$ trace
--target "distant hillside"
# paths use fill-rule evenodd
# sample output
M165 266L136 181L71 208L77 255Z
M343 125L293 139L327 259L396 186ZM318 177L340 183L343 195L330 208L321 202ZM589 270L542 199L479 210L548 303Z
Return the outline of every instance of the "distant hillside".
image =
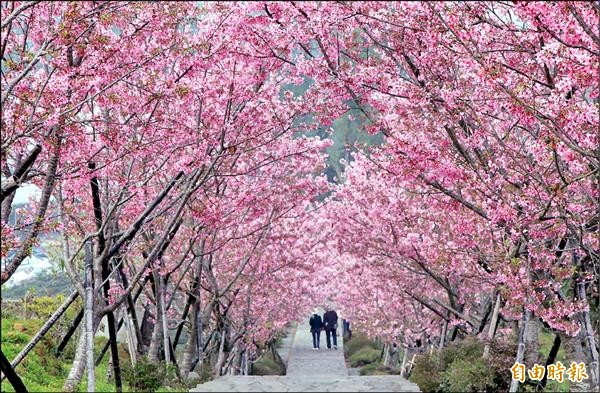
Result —
M53 272L50 268L37 274L29 278L23 280L12 286L2 285L1 295L2 299L20 299L24 297L29 290L34 291L36 295L50 296L54 296L58 294L68 294L74 289L68 277L63 272Z
M316 131L307 131L300 133L309 136L318 136L322 139L329 138L335 143L327 149L328 157L326 163L326 173L328 181L338 183L343 181L343 173L347 164L355 159L353 156L359 149L365 151L364 146L378 146L384 143L384 137L382 133L378 133L373 135L366 132L364 128L368 120L358 107L349 101L349 110L343 115L335 120L331 126L326 126L320 125ZM305 78L304 82L299 85L285 85L281 91L282 97L287 90L293 92L295 97L303 95L313 82L310 78ZM301 121L309 124L314 122L312 115L307 115ZM346 160L344 164L339 160Z

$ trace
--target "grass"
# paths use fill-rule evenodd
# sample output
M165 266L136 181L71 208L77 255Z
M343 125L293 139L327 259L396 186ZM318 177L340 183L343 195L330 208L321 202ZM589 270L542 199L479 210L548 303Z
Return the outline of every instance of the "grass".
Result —
M380 355L380 350L376 349L369 346L366 346L361 348L348 357L348 361L351 367L360 367L378 362Z
M61 357L56 357L53 352L55 345L49 337L45 337L38 344L17 367L16 371L30 392L60 391L72 365L72 348L70 357L68 353ZM8 359L12 360L30 340L43 324L42 319L25 319L3 318L1 323L2 343L2 350ZM105 355L103 361L96 368L96 391L101 392L110 392L115 391L114 382L107 380L108 362L109 356ZM97 337L95 342L96 356L104 345L106 338ZM5 378L0 387L2 392L14 392L13 388ZM87 378L85 374L78 391L85 391L87 384ZM120 356L122 362L129 362L129 358ZM73 336L71 346L76 343L77 338ZM123 390L129 390L126 385Z
M78 338L74 336L61 357L56 357L54 353L56 343L51 330L36 346L21 363L17 366L16 371L29 391L36 392L61 391L65 380L71 368L74 354L74 347ZM2 351L10 361L17 355L44 323L40 318L21 319L8 316L3 312L1 323ZM96 392L115 392L114 380L107 378L109 366L110 349L105 355L101 363L95 368L96 380ZM119 357L122 370L131 366L128 355L123 345L119 344ZM107 341L105 337L96 337L95 342L95 354L97 357ZM15 392L6 378L0 385L0 392ZM87 390L87 376L85 372L77 391L83 392ZM127 385L123 378L123 391L132 391L131 387ZM165 392L174 390L164 386L158 390ZM180 391L181 386L177 386L175 391Z
M544 329L541 330L539 337L539 351L540 362L544 365L547 358L552 347L554 339L554 334ZM565 374L565 380L561 383L554 380L548 380L544 391L553 392L570 392L569 382ZM563 341L554 362L560 361L564 366L569 368L570 360L565 358L564 343Z
M360 375L398 375L401 371L392 367L384 366L381 362L380 358L383 347L381 343L370 339L365 335L358 332L353 332L352 339L348 340L344 337L344 353L346 361L348 367L360 368Z

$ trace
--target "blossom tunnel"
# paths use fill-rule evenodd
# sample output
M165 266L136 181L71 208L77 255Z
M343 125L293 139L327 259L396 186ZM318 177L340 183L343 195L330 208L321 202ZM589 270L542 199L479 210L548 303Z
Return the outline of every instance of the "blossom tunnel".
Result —
M598 57L600 50L598 2L393 2L201 2L30 2L2 1L2 286L6 285L35 247L50 239L60 252L61 268L73 286L67 307L80 307L79 334L72 366L62 389L75 391L86 369L87 336L108 319L112 365L119 366L115 327L142 305L153 315L153 330L136 354L157 362L183 351L177 367L184 374L207 363L215 375L239 372L242 357L256 354L292 321L306 318L315 306L332 304L360 331L401 347L432 346L474 335L487 343L513 335L519 345L514 361L525 362L529 331L542 326L577 347L594 383L598 383L598 310L600 178ZM25 184L34 184L41 192L27 207L14 212L14 191ZM169 343L170 329L198 339ZM10 361L14 369L34 346Z

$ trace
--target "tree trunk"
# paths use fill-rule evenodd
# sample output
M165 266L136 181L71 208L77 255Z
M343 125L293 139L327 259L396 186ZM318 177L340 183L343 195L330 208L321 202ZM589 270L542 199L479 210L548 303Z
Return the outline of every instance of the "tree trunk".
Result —
M202 346L202 327L201 294L201 289L199 284L201 279L203 263L203 259L201 256L194 271L194 279L184 314L191 307L190 329L189 330L188 339L182 363L182 368L186 377L191 370L192 372L192 365L195 354L201 364ZM202 253L204 250L204 242L202 242L201 249ZM176 338L176 346L179 336L179 329Z
M243 350L241 357L241 363L240 367L241 371L241 374L245 376L249 375L249 369L248 354L247 350Z
M78 342L74 359L73 364L68 376L63 385L62 392L75 392L77 389L81 380L84 371L86 366L86 346L87 348L86 332L82 329Z
M396 343L393 343L392 346L391 354L390 359L390 366L395 369L398 367L399 355L399 348Z
M478 329L477 334L480 334L484 330L491 312L492 312L492 304L493 300L487 300L484 308L483 315L481 319L481 322Z
M147 275L143 283L137 290L136 294L134 295L132 300L133 304L134 316L135 314L135 304L137 300L142 292L144 286L149 279ZM100 364L105 354L110 346L110 341L107 341L100 353L96 359L96 365ZM143 343L142 329L140 328L138 329L140 338L137 343L139 352L142 353ZM118 332L124 323L124 319L122 317L118 322L116 331ZM143 315L146 316L146 314ZM135 329L135 323L134 326Z
M53 133L54 134L53 147L46 170L45 180L38 206L33 223L29 232L25 239L21 244L15 256L13 257L0 275L0 285L4 285L12 276L24 260L31 255L34 246L38 239L38 235L42 228L45 221L44 218L46 214L54 187L60 154L62 140L59 129L55 129Z
M411 360L408 363L408 364L405 377L407 378L411 376L410 375L414 366L415 362L416 354L415 352L412 356Z
M408 347L404 347L404 351L403 358L401 366L401 372L400 376L403 377L405 377L405 369L408 358L409 353L409 349Z
M2 223L7 224L8 224L9 220L12 210L12 204L15 194L16 193L12 193L6 197L6 199L1 202L0 207L0 219Z
M583 349L581 342L581 330L580 333L574 337L561 333L561 337L563 345L565 352L565 358L571 361L578 362L585 362L585 357Z
M124 321L127 335L128 349L130 357L130 361L134 367L137 362L137 350L138 346L136 338L133 332L132 324L127 311L123 312L123 316L122 320Z
M590 364L590 378L593 386L596 386L600 383L599 378L599 357L593 327L592 325L589 311L583 311L581 316L584 334L586 339L587 346L590 352L591 363ZM577 291L580 301L587 305L588 303L585 288L585 282L577 282ZM585 310L589 310L588 306Z
M10 208L12 200L13 200L15 191L21 186L23 181L36 160L42 149L41 145L37 143L25 159L26 160L21 160L21 155L19 158L14 173L6 178L0 192L0 202L4 202L6 198L10 197L10 200L7 200L9 208L8 211L10 215Z
M225 360L224 352L224 348L226 337L226 333L224 328L221 334L221 340L220 342L218 355L216 363L215 362L214 373L215 377L217 377L221 375L221 369Z
M226 372L223 374L232 375L238 375L240 367L239 368L240 358L240 352L238 346L236 345L231 352L228 357L228 365L226 368Z
M103 282L103 287L104 303L108 304L110 285L109 278L111 271L109 263L111 259L103 256L106 246L106 239L102 227L103 223L102 210L98 180L95 176L90 179L90 185L92 196L93 210L98 236L98 245L97 252L98 258L102 258L99 264L101 268L101 278ZM109 309L106 313L107 317L109 337L115 383L117 392L122 392L122 385L121 378L119 357L117 345L116 328L116 323L113 310ZM88 162L88 168L93 171L96 167L94 162Z
M88 392L95 392L95 377L94 354L94 312L93 308L94 304L94 290L93 286L94 282L92 274L93 270L93 255L91 251L90 241L87 241L85 247L86 256L85 277L85 290L86 294L85 305L85 324L86 357L86 361L88 372L88 384L87 386ZM84 336L83 331L81 336Z
M524 363L529 367L533 366L535 363L539 363L539 337L541 329L541 322L539 318L535 317L530 318L528 325L527 340L526 339L527 350L524 359L525 359Z
M499 313L501 302L501 296L499 291L496 296L496 299L488 333L488 340L490 340L486 344L484 348L483 358L489 358L490 345L494 338L498 321Z
M379 360L384 366L387 360L388 343L386 341L382 347L382 348L380 355Z
M524 353L526 346L529 319L530 317L530 311L525 307L523 317L522 324L519 330L518 349L516 358L514 363L523 363ZM519 384L519 380L512 380L510 386L509 392L513 393L517 392Z
M133 298L130 293L127 296L127 311L129 315L129 318L127 318L127 314L125 314L126 321L128 325L128 329L134 333L135 341L137 344L135 350L139 353L141 353L142 344L142 340L140 328L135 307L135 303L141 291L140 289ZM123 271L123 268L121 264L117 264L118 274L123 285L123 288L126 288L130 285L127 278ZM143 282L142 288L147 280L147 276ZM117 330L118 333L118 327Z
M119 314L117 311L118 322L116 330L117 335L121 326L124 323L127 339L128 349L130 360L133 367L137 362L138 340L135 338L140 338L138 329L138 336L134 336L132 323L132 319L135 319L136 315L131 294L127 296L126 308L121 313L122 317L118 318ZM117 264L112 266L112 269L117 271L116 280L123 288L127 287L127 281L121 267L121 260L119 259ZM132 317L130 320L130 313L131 312Z
M148 359L152 362L156 362L156 363L160 361L160 355L162 336L162 316L160 310L160 290L158 280L154 276L155 298L155 304L156 308L155 317L155 322L150 344L148 351Z
M440 337L439 350L441 351L443 348L445 344L445 340L447 332L448 326L448 322L446 319L443 323L442 330Z
M190 320L190 328L188 334L188 340L184 351L183 358L181 365L182 373L185 379L191 370L192 361L196 353L198 346L197 340L197 336L196 332L198 327L196 317L199 313L199 307L198 302L194 302L192 309Z
M109 311L107 314L107 320L111 353L116 389L117 392L122 392L122 386L120 368L120 364L117 343L116 327L116 323L113 312ZM109 285L107 281L104 290L105 298L108 299L108 290L106 287Z
M198 276L196 276L193 281L191 288L190 293L187 300L182 314L181 321L185 321L191 308L192 308L192 321L195 317L195 313L194 311L196 307L196 298L198 290ZM174 348L176 349L184 325L182 322L178 327L176 333L174 341Z
M150 344L148 351L148 358L151 362L155 362L155 363L159 362L161 357L160 354L162 338L162 324L160 320L160 315L157 315L154 327Z
M159 290L157 294L157 305L159 305L159 310L160 310L162 326L163 344L165 359L166 364L171 363L169 347L169 342L167 318L165 307L166 282L163 281L163 278L158 275L157 280Z

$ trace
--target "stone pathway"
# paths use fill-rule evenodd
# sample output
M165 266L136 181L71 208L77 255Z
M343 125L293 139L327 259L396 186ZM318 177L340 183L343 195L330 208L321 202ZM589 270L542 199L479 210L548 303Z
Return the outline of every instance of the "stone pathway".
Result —
M345 363L343 352L343 342L341 334L338 338L338 350L328 350L326 346L325 333L321 334L321 349L317 351L312 350L312 339L309 331L308 318L304 322L298 324L295 335L290 343L289 360L287 366L287 374L283 376L224 376L215 380L202 384L191 390L193 392L370 392L419 392L418 386L399 376L349 376Z

